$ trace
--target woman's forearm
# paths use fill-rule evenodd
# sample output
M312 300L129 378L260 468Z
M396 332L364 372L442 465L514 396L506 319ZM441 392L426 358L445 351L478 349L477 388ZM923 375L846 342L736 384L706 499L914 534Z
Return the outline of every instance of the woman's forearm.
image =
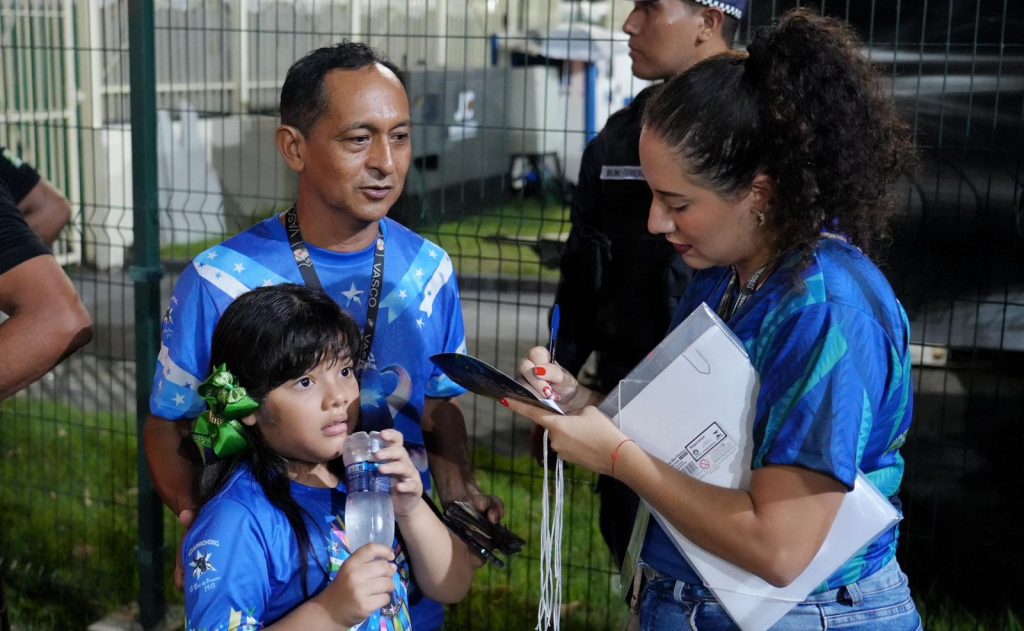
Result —
M828 533L846 490L838 481L819 473L796 467L770 466L757 469L753 474L749 491L723 488L699 481L650 456L634 443L627 443L620 452L615 472L617 478L631 487L686 537L706 550L778 586L788 585L800 575L814 557Z

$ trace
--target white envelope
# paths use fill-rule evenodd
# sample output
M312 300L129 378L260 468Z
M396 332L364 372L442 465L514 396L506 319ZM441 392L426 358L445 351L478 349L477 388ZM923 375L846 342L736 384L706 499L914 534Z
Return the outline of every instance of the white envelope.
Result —
M751 433L759 381L741 343L707 305L702 305L664 339L601 406L641 448L681 471L709 483L729 488L749 488L752 443ZM651 511L677 547L740 628L747 631L765 630L800 602L852 556L899 520L899 513L860 472L853 491L847 493L825 542L806 570L789 586L778 589L751 573L710 554L679 533L656 511Z

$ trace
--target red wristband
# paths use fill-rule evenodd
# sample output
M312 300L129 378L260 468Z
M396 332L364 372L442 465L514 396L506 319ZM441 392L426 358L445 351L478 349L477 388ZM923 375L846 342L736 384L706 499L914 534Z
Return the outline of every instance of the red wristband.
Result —
M611 455L611 475L614 476L615 472L616 463L620 455L620 451L623 445L631 442L636 443L632 438L626 438L619 443Z

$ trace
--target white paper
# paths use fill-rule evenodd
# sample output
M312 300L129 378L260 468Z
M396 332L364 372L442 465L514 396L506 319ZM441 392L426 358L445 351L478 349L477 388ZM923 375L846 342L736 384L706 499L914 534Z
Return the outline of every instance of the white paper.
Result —
M647 452L688 474L709 483L727 488L749 488L752 441L751 433L759 383L757 374L735 336L705 304L700 307L667 337L620 385L618 392L601 407ZM789 586L777 589L755 575L703 550L680 534L657 511L651 511L705 584L709 587L738 626L745 631L760 631L772 625L858 551L899 520L899 513L860 473L853 491L847 493L825 542L807 569Z

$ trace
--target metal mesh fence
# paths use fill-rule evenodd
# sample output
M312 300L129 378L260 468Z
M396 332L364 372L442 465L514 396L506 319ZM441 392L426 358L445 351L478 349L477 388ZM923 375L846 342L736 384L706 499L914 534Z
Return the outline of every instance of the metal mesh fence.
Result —
M297 184L273 146L279 88L289 64L307 51L346 38L373 44L406 71L414 121L414 164L394 216L444 247L452 256L460 282L470 350L508 372L524 349L547 340L547 311L553 301L559 248L568 232L568 206L585 142L646 83L631 78L621 26L633 2L530 0L160 0L154 4L154 28L144 35L155 49L156 118L132 120L130 1L0 0L0 143L33 164L72 201L75 211L55 250L95 318L95 341L27 391L0 405L0 565L16 620L29 629L80 625L137 599L138 511L136 377L153 366L137 366L135 333L141 317L156 323L162 313L135 314L131 262L138 251L156 252L166 273L160 283L165 302L181 268L206 247L291 204ZM853 23L915 134L922 168L906 189L906 209L883 266L910 315L917 357L915 425L907 445L901 559L916 589L952 590L976 607L1000 607L1024 591L1018 572L1024 553L1010 519L1014 457L1024 435L1024 244L1015 222L1021 198L1024 133L1024 7L1010 0L802 2ZM528 455L527 428L498 406L470 395L464 403L479 477L485 489L501 496L529 546L503 570L483 570L467 600L450 611L451 628L522 629L532 627L536 609L540 472ZM597 504L591 475L573 470L568 488L565 623L569 628L617 628L625 614L614 592L617 574L595 527ZM148 125L157 138L159 238L140 241L133 217L131 124ZM739 40L799 2L752 0ZM166 514L165 558L174 553L179 534ZM168 601L181 601L165 577ZM162 543L141 541L144 552Z

